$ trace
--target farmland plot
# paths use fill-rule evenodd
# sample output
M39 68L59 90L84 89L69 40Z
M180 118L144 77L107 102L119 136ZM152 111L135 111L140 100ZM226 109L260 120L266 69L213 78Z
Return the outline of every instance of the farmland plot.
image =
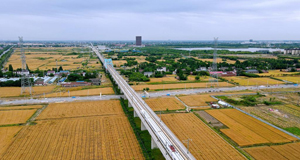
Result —
M223 77L226 79L230 81L232 81L236 83L240 83L238 84L244 86L251 85L249 86L258 85L269 85L282 84L286 82L284 82L268 78L249 78L242 76L238 76L240 77Z
M168 109L168 110L172 110L185 109L185 106L178 100L174 97L167 97L163 98L156 98L146 99L145 101L150 107L153 111L162 111Z
M21 87L0 87L0 97L7 97L20 96L21 92ZM43 94L44 93L48 93L52 92L52 90L56 87L54 86L38 86L36 87L32 87L33 91L33 95ZM26 93L23 94L28 95L30 94L26 92Z
M96 95L100 95L100 93L103 95L114 94L114 92L112 88L111 87L108 87L104 88L89 89L74 91L70 91L70 93L67 91L63 92L59 92L48 94L47 93L46 97L60 97L77 96L87 96ZM65 89L68 90L68 88Z
M15 135L19 132L22 127L23 126L13 126L11 127L0 127L0 155L1 157L2 153L4 153L7 148L11 143L12 142Z
M42 48L30 47L25 49L26 61L28 65L28 67L32 70L40 69L41 70L46 70L58 67L56 65L64 67L63 68L63 69L67 70L80 69L85 67L81 64L86 61L90 55L89 54L85 52L85 54L81 55L76 54L72 55L68 55L69 53L74 52L81 52L81 48L71 47L48 48L44 47ZM15 69L17 68L21 68L20 48L17 48L14 54L9 58L8 62L5 67L8 68L9 64L11 64ZM96 60L92 60L88 63L87 67L97 68L95 67L100 68L101 64L96 64Z
M119 100L107 100L103 101L95 101L81 102L61 103L55 103L49 104L49 105L37 118L38 120L45 119L61 118L72 117L94 116L115 115L124 115L122 108L120 104Z
M173 132L181 141L189 139L193 139L189 144L190 151L196 159L222 159L226 160L231 159L246 159L240 153L223 139L192 113L179 113L175 114L165 114L161 115L163 121ZM186 147L187 145L185 142L184 144Z
M31 109L33 110L14 110L0 111L0 125L18 124L25 123L36 111L36 109Z
M300 77L298 76L299 77L293 76L294 77L290 76L285 76L283 77L275 77L275 78L287 81L295 83L299 83L300 81Z
M178 98L183 101L183 102L189 106L207 106L209 105L205 102L213 102L217 101L217 100L213 98L208 94L203 94L201 95L195 95L179 96Z
M267 146L259 147L245 148L244 150L247 152L256 159L259 160L298 160L300 156L300 143L291 143L289 144L280 145L272 146Z
M296 72L283 72L279 70L268 70L268 73L260 73L257 75L264 76L277 76L290 75L298 73Z
M241 146L245 146L249 145L267 143L280 143L287 142L296 141L297 139L288 135L287 134L268 125L237 110L233 109L221 109L217 110L211 110L205 111L217 119L222 123L230 129L221 129L221 131Z
M114 116L107 117L103 116L99 117L78 118L42 121L38 121L36 125L31 126L27 126L15 137L16 139L10 146L2 156L0 154L0 159L21 159L19 160L28 159L144 159L140 148L129 122L125 116L120 117Z
M284 128L292 127L296 127L300 128L300 107L297 107L293 105L275 105L274 106L270 106L250 107L239 107L243 110L249 113L253 114L278 126ZM273 109L273 111L270 111L270 109Z
M167 76L168 77L156 78L150 78L150 82L174 82L178 81L175 77Z

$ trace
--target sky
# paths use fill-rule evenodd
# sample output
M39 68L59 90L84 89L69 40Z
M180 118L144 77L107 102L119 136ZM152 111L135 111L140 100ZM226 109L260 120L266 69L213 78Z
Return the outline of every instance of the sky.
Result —
M134 40L136 35L141 35L144 40L211 40L215 37L219 37L219 40L246 40L250 39L259 40L300 40L300 0L0 0L0 40L17 40L18 36L24 36L24 41L29 40Z

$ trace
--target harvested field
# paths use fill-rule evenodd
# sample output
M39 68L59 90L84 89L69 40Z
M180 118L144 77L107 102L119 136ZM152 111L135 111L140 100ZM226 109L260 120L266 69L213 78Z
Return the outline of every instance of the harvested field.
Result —
M274 106L270 106L250 107L239 107L243 110L249 113L256 115L256 116L261 118L276 125L277 126L284 128L292 127L296 127L300 128L300 107L297 107L293 105L272 105ZM270 109L272 109L275 111L270 111Z
M112 88L111 87L107 87L105 88L88 89L83 90L71 91L70 92L70 96L84 96L99 95L100 97L100 91L102 95L105 95L114 94L114 92ZM67 87L65 92L59 92L48 94L47 93L46 97L68 97L69 95Z
M273 76L271 77L277 76L290 75L298 73L296 72L283 72L279 70L268 70L269 73L260 73L257 75L264 76Z
M300 77L298 76L299 77L295 76L285 76L283 77L275 77L275 78L287 81L295 83L299 83L300 81Z
M9 127L0 127L0 156L1 158L1 156L12 142L15 135L19 132L22 127L23 126L13 126Z
M104 101L95 101L81 102L61 103L51 103L37 118L38 120L45 119L61 118L72 117L77 117L98 116L119 115L124 115L122 108L120 104L119 100L106 100Z
M36 111L36 109L32 109L34 110L14 110L4 111L0 111L0 125L18 124L25 123Z
M193 107L198 106L207 106L209 105L205 102L213 102L217 101L217 100L213 98L208 94L203 94L199 95L195 95L179 96L178 98L183 101L186 105Z
M126 116L119 117L115 116L108 117L102 116L104 117L80 118L66 119L43 121L38 121L36 125L30 126L26 126L15 138L16 140L12 143L4 154L0 158L1 159L144 159L140 147Z
M234 141L241 146L245 146L250 145L268 143L282 143L287 142L296 141L297 139L288 135L287 134L268 125L239 111L235 109L221 109L217 110L207 110L206 112L213 116L230 129L222 129L220 130Z
M196 113L209 124L214 127L223 127L224 125L219 121L215 118L206 112L204 111L197 111Z
M231 159L246 159L240 153L223 139L215 132L211 129L197 117L192 113L178 113L176 114L162 114L161 116L163 121L179 139L179 140L183 141L188 139L192 139L189 145L189 149L190 151L196 159L222 159L226 160ZM184 144L186 147L187 145L185 142Z
M41 105L34 105L30 106L9 106L1 107L0 105L0 110L15 110L30 109L38 109L44 107Z
M271 85L280 84L284 84L285 82L280 81L268 78L248 78L243 76L240 76L236 77L225 77L223 78L233 82L238 83L240 83L238 84L244 86L247 85L245 86L251 85L249 86L258 85Z
M20 95L21 93L21 87L0 87L0 97L7 97L22 96ZM48 93L52 92L52 90L56 87L54 86L36 86L38 87L33 87L33 95L43 94L44 93ZM25 93L25 95L29 95L29 93Z
M289 144L271 146L256 147L248 148L243 149L256 159L259 160L298 160L300 156L300 143L291 143Z
M170 110L174 110L185 109L185 106L178 100L174 97L166 97L164 98L154 98L146 99L145 101L150 107L153 111L157 111Z
M150 85L134 85L131 87L137 91L142 91L143 89L148 87L151 90L149 91L160 90L166 89L164 90L171 89L180 89L187 88L185 89L199 88L203 88L211 86L209 85L211 84L203 83L179 83L175 84L168 84ZM225 86L233 86L233 85L226 82L219 82L219 85L220 87Z

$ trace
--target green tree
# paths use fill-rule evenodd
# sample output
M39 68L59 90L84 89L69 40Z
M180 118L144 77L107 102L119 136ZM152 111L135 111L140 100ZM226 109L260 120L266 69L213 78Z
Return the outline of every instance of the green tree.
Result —
M48 76L53 77L54 77L54 74L52 73Z
M201 77L197 76L196 75L195 80L199 80L200 78Z
M73 73L69 75L68 78L69 81L80 81L84 80L84 77L80 75Z
M3 77L3 73L0 69L0 77Z
M43 71L42 71L38 73L38 77L43 77L44 75Z
M12 72L13 72L13 68L11 64L9 64L9 71Z
M61 65L58 70L59 71L63 71L63 69Z

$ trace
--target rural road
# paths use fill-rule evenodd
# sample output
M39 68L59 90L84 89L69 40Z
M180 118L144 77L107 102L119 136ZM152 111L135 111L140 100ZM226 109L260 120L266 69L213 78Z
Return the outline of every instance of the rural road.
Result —
M150 98L154 97L158 97L170 95L174 95L187 94L185 95L200 93L214 92L229 91L236 91L249 89L249 90L277 88L294 88L298 86L290 85L275 85L270 87L262 86L257 86L259 87L253 86L238 86L234 87L214 88L205 88L191 89L171 90L159 91L153 92L149 92L149 94ZM107 100L114 99L118 99L123 96L121 95L102 95L102 97L98 96L94 96L76 97L75 98L69 97L50 98L30 99L26 99L6 101L1 101L1 98L0 101L0 105L13 105L28 104L32 104L53 103L60 103L65 102L80 101ZM141 92L137 92L140 96L144 96L145 94Z

